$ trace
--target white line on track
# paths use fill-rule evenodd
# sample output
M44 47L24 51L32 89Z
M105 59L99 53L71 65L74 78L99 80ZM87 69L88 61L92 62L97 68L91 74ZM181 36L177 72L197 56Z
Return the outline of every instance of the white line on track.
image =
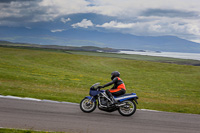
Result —
M57 101L49 100L44 99L44 100L33 98L23 97L25 98L21 97L7 95L7 96L0 95L0 98L15 99L20 100L35 101L42 102L57 103L62 103L66 104L79 105L78 103L66 102L61 102ZM163 112L161 111L154 110L144 109L136 109L139 110L143 111L158 112Z
M44 102L57 103L63 103L67 104L80 105L78 103L66 102L61 102L57 101L49 100L44 99L44 100L33 98L23 97L25 98L21 97L11 96L10 95L6 96L0 95L0 98L14 99L21 100L33 101Z

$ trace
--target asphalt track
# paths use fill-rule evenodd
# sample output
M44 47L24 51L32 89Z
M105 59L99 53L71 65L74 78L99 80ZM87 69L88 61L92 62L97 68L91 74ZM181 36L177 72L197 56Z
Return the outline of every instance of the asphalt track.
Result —
M120 115L117 111L112 113L103 112L97 109L92 113L84 113L79 109L79 105L74 104L60 103L54 103L42 101L21 100L4 98L0 98L0 127L8 128L27 129L35 130L52 131L60 131L72 133L135 133L200 133L200 115L175 113L161 112L138 110L133 116L129 117L124 117Z

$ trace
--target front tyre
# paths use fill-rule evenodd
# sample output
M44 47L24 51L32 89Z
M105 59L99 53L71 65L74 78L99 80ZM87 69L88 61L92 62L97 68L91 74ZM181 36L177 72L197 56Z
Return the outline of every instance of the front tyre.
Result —
M84 98L81 102L80 105L80 109L84 112L88 113L93 112L96 108L96 102L93 101L88 98Z
M119 108L118 110L121 115L126 116L130 116L134 114L136 110L136 106L135 102L134 102L130 100L126 100L122 102L122 104L126 104L120 107Z

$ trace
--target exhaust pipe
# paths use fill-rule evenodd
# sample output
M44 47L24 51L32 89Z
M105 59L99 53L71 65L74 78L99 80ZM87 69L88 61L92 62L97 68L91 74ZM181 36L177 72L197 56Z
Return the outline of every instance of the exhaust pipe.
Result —
M121 104L115 105L118 107L120 107L126 105L126 103Z

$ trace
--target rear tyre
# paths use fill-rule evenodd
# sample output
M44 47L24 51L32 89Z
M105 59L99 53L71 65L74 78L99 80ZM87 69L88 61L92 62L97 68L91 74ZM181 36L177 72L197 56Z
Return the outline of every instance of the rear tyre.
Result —
M134 102L130 100L126 100L121 103L126 105L119 107L118 112L119 110L119 113L123 116L130 116L134 114L136 110L136 106L135 102Z
M91 102L89 98L85 98L81 101L80 105L80 109L84 112L87 113L93 112L96 108L96 102L92 101Z

